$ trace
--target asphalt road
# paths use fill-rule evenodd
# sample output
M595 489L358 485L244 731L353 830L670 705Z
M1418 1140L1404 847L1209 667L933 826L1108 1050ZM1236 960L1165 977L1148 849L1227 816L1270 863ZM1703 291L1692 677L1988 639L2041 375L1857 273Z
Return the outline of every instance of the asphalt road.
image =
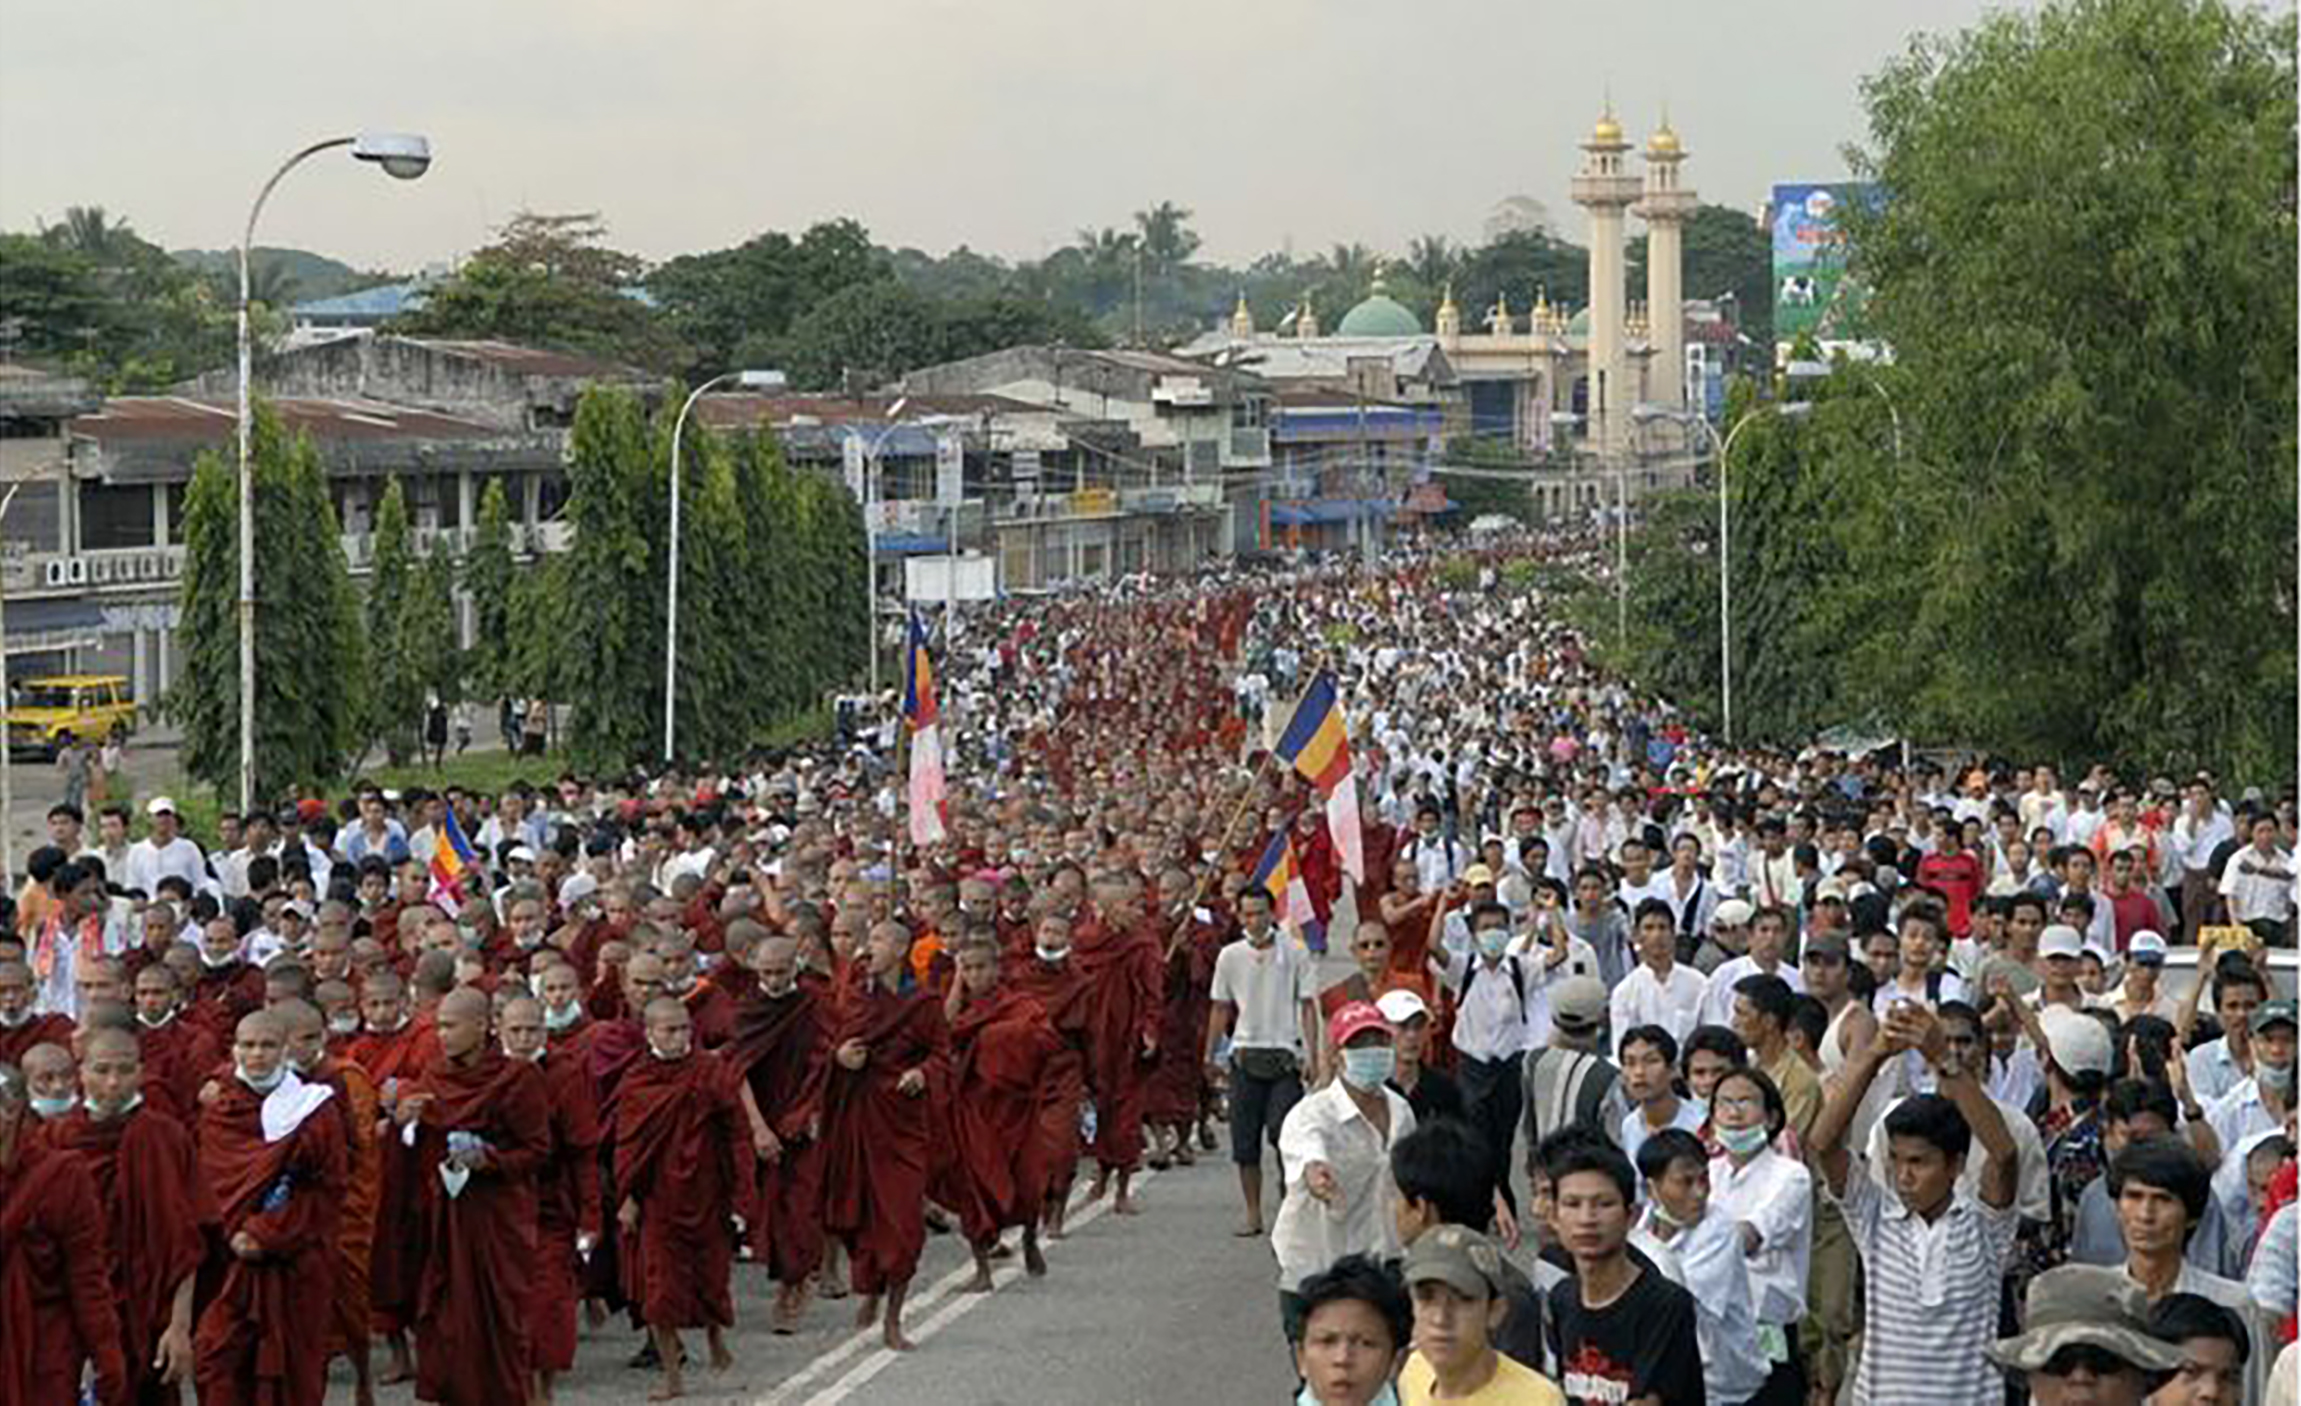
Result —
M703 1367L700 1335L691 1333L687 1401L765 1406L826 1406L836 1402L996 1406L1031 1403L1164 1406L1170 1402L1283 1403L1295 1385L1278 1326L1274 1267L1267 1241L1232 1237L1238 1194L1226 1154L1215 1154L1190 1167L1149 1174L1140 1187L1142 1214L1110 1215L1107 1202L1076 1208L1070 1237L1048 1246L1049 1276L1034 1282L1022 1276L1019 1257L999 1263L990 1295L957 1293L972 1267L957 1235L931 1235L906 1319L916 1349L901 1355L881 1349L876 1331L859 1334L851 1329L852 1300L813 1303L799 1335L777 1338L766 1330L771 1289L761 1268L737 1266L737 1325L729 1339L737 1364L723 1375ZM619 1320L582 1340L576 1372L563 1380L555 1399L568 1406L642 1401L658 1376L626 1367L638 1337ZM328 1401L350 1403L349 1376L338 1363ZM386 1404L413 1401L410 1387L380 1391Z

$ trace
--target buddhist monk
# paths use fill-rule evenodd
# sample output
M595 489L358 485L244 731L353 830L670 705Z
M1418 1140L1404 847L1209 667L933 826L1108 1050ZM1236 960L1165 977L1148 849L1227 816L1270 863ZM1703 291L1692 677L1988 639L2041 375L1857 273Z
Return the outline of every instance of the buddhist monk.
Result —
M136 1036L122 1029L101 1029L88 1036L82 1073L83 1105L52 1128L51 1142L84 1161L100 1193L111 1250L111 1301L118 1314L123 1355L132 1399L142 1403L172 1402L192 1374L193 1294L205 1247L204 1232L215 1219L190 1131L142 1097L143 1066Z
M1065 1046L1038 1002L1000 983L996 931L987 924L967 930L956 951L956 977L945 1009L950 1023L951 1129L955 1144L954 1175L938 1199L956 1208L975 1261L976 1274L965 1290L986 1293L992 1288L991 1255L1005 1229L1020 1225L1026 1273L1043 1277L1046 1267L1036 1235L1047 1181L1046 1148L1036 1134L1041 1104L1049 1097L1045 1069Z
M353 1366L356 1406L372 1406L374 1395L369 1349L372 1308L372 1256L381 1179L378 1092L362 1067L328 1053L326 1025L316 1006L293 999L274 1008L286 1031L288 1063L302 1080L332 1088L344 1127L347 1151L347 1177L335 1245L337 1272L329 1336L329 1356L346 1356Z
M748 948L758 989L737 1010L733 1036L723 1054L741 1081L739 1089L758 1166L755 1246L762 1244L777 1293L770 1321L773 1333L793 1334L806 1304L807 1287L823 1259L821 1107L828 1055L825 1005L814 988L799 981L799 944L787 936L758 937Z
M1157 1054L1162 1015L1160 935L1142 908L1140 880L1128 873L1111 873L1096 884L1094 914L1074 937L1074 959L1090 984L1091 1043L1088 1082L1097 1110L1096 1130L1089 1149L1097 1160L1097 1174L1088 1199L1100 1197L1116 1177L1115 1213L1129 1216L1138 1210L1129 1190L1132 1174L1143 1155L1142 1111L1146 1077Z
M538 1001L524 996L511 998L498 1015L498 1033L506 1057L541 1069L549 1098L548 1149L538 1172L538 1255L529 1298L530 1364L535 1379L532 1399L551 1401L555 1379L574 1364L581 1264L600 1240L602 1214L598 1155L602 1134L588 1069L581 1049L553 1048L547 1040L545 1009ZM569 993L576 989L574 969L561 962L555 969L565 974Z
M183 987L174 970L164 962L154 962L138 972L133 982L133 998L139 1030L145 1101L190 1128L196 1125L199 1108L196 1093L224 1064L225 1050L208 1027L183 1018Z
M1040 1003L1062 1043L1042 1073L1048 1096L1040 1105L1037 1132L1047 1176L1043 1220L1048 1238L1062 1239L1068 1203L1082 1149L1081 1116L1087 1097L1086 1074L1090 1036L1090 986L1071 959L1072 929L1069 918L1052 910L1040 915L1027 956L1017 960L1012 981L1015 989Z
M423 1260L414 1321L418 1399L458 1406L523 1400L530 1386L529 1283L537 1257L537 1173L549 1153L549 1094L541 1071L532 1062L509 1060L490 1036L491 1005L485 993L466 987L447 993L432 1013L440 1058L430 1064L412 1092L403 1091L393 1119L416 1130L416 1162L421 1175Z
M852 1288L863 1297L855 1325L864 1329L878 1321L884 1297L883 1342L892 1350L909 1349L899 1316L924 1243L924 1207L931 1155L929 1110L919 1102L945 1064L947 1033L939 1005L923 993L905 989L911 934L901 922L889 919L872 926L862 956L836 996L830 1041L832 1053L823 1120L826 1230L840 1239L850 1255Z
M388 1111L396 1106L402 1088L412 1089L432 1058L437 1042L428 1027L418 1027L409 1012L405 981L388 968L378 968L366 978L361 998L365 1031L351 1046L351 1060L363 1068L378 1092L379 1106ZM371 1249L371 1305L373 1326L384 1335L390 1361L378 1379L384 1386L412 1380L414 1370L406 1333L413 1314L421 1259L419 1238L411 1233L382 1234ZM395 1136L379 1142L380 1181L377 1220L378 1227L413 1227L419 1215L421 1189L413 1150Z
M623 1078L647 1053L644 1021L636 1014L655 998L667 994L663 964L650 953L640 952L617 964L601 961L602 977L611 973L618 984L613 1008L624 1014L597 1018L588 1044L590 1068L604 1134L614 1126L615 1102ZM610 1218L604 1227L605 1240L585 1266L585 1297L605 1307L619 1307L624 1301L623 1245L618 1219ZM612 1151L609 1147L602 1187L603 1205L620 1206L621 1197L613 1176ZM653 1367L655 1347L650 1337L635 1362Z
M233 1037L239 1018L261 1007L265 996L262 970L241 959L243 934L232 917L220 914L202 926L197 954L201 970L186 999L186 1018L207 1029L220 1042Z
M219 1285L199 1318L195 1336L195 1375L201 1406L238 1406L242 1403L318 1406L324 1397L327 1355L324 1334L315 1330L332 1302L338 1213L346 1182L346 1149L340 1110L331 1109L333 1090L304 1083L286 1064L286 1034L278 1016L260 1011L242 1017L235 1031L232 1073L204 1104L198 1132L201 1171L218 1205L220 1234L228 1260Z
M33 1011L35 989L30 966L19 959L0 959L0 1062L19 1066L25 1052L35 1045L64 1043L71 1033L72 1020L61 1013L36 1015Z
M548 1042L555 1052L563 1052L585 1066L588 1079L589 1045L594 1024L582 1005L582 976L573 964L564 960L546 964L539 960L534 980Z
M1204 1073L1200 1055L1211 1004L1210 995L1214 961L1223 943L1223 923L1212 910L1197 909L1195 888L1187 871L1172 866L1162 872L1159 883L1165 946L1161 980L1161 1026L1158 1057L1146 1077L1143 1116L1155 1135L1148 1162L1155 1169L1173 1163L1192 1165L1191 1134L1199 1119Z
M740 1106L730 1070L715 1054L695 1049L692 1017L683 1001L660 995L644 1008L648 1054L625 1074L618 1093L615 1126L615 1178L625 1250L626 1291L649 1327L664 1376L650 1400L672 1400L683 1393L681 1328L701 1326L706 1330L712 1368L722 1372L734 1363L723 1333L734 1322L730 1278L739 1223L750 1205Z
M66 1044L39 1044L26 1051L20 1068L28 1084L30 1109L41 1125L61 1119L76 1107L79 1099L78 1068Z
M29 1091L23 1076L13 1065L0 1064L0 1326L0 1401L34 1403L78 1401L84 1366L93 1363L99 1402L126 1402L129 1387L110 1278L112 1251L95 1182L82 1159L30 1134Z

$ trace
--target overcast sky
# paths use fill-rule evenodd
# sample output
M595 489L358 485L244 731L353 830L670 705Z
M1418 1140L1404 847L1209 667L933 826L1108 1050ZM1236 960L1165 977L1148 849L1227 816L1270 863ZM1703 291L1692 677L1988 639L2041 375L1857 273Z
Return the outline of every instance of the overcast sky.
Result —
M653 258L726 246L760 231L852 214L882 243L1035 257L1163 197L1193 209L1208 257L1237 262L1288 243L1305 255L1348 240L1395 252L1422 231L1473 240L1496 201L1515 192L1539 198L1579 237L1565 183L1608 92L1632 138L1643 139L1666 105L1691 154L1686 178L1707 199L1753 209L1771 182L1842 175L1841 144L1863 136L1857 84L1919 31L1960 28L1985 10L1981 0L1617 0L1569 5L1550 0L1176 0L1124 5L1092 0L438 0L290 4L235 0L0 0L0 228L25 229L73 204L100 204L166 247L229 247L268 169L302 143L368 126L422 131L435 143L433 173L404 186L340 157L307 164L271 203L258 242L314 248L364 266L411 269L466 253L515 210L600 211L617 243Z

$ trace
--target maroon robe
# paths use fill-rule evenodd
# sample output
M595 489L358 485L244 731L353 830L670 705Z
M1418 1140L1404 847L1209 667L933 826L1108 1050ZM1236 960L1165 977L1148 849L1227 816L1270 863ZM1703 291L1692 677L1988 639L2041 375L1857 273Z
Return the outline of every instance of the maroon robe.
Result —
M1067 1198L1082 1152L1081 1111L1087 1097L1090 985L1071 962L1048 963L1028 951L1006 983L1016 991L1038 1001L1061 1042L1041 1073L1048 1095L1039 1108L1035 1129L1047 1175L1046 1196L1049 1205Z
M624 1242L625 1292L650 1326L674 1329L734 1324L731 1276L735 1243L734 1216L749 1217L749 1153L733 1070L715 1053L699 1052L671 1061L650 1054L625 1073L616 1101L614 1177L619 1197L638 1202L640 1222L636 1239Z
M923 993L880 990L857 966L835 994L828 1046L834 1055L828 1074L823 1122L826 1231L842 1239L850 1253L854 1291L874 1295L914 1274L924 1242L924 1206L933 1151L929 1110L922 1096L905 1096L896 1087L903 1073L922 1068L932 1083L944 1067L947 1033L938 1002ZM870 1048L862 1069L849 1071L836 1064L835 1051L848 1040L860 1040Z
M1188 1127L1198 1120L1204 1079L1204 1043L1211 1002L1211 983L1215 958L1224 942L1221 928L1193 919L1163 965L1159 1051L1145 1084L1143 1115L1146 1121L1162 1127Z
M222 966L203 968L179 1017L208 1030L220 1046L229 1044L242 1017L263 1007L266 989L262 970L237 959Z
M759 1163L755 1197L758 1220L752 1238L754 1246L763 1244L773 1280L786 1286L801 1283L820 1266L824 1245L822 1221L822 1143L817 1134L828 1067L826 999L805 982L781 999L755 993L738 1009L733 1037L720 1054L749 1085L760 1114L783 1146L779 1158Z
M139 1023L137 1031L143 1068L143 1092L147 1105L176 1119L188 1129L196 1125L200 1108L197 1097L200 1088L223 1068L226 1049L207 1026L187 1019L180 1013L156 1028Z
M379 1140L380 1181L376 1215L377 1232L370 1256L371 1305L375 1327L383 1332L403 1332L412 1320L421 1268L421 1238L415 1233L421 1202L420 1176L413 1150L396 1133ZM362 1035L352 1046L352 1061L365 1070L381 1098L388 1106L400 1091L414 1089L437 1050L437 1041L427 1026L411 1020L392 1033ZM403 1233L391 1233L391 1227L403 1227Z
M549 1152L550 1095L540 1069L489 1046L466 1065L441 1058L425 1071L417 1090L433 1095L418 1117L415 1159L421 1191L423 1254L413 1325L417 1342L417 1397L447 1406L524 1400L529 1378L528 1288L537 1260L537 1174ZM488 1144L484 1166L471 1171L459 1193L451 1197L441 1179L451 1131L475 1134Z
M690 1012L695 1048L706 1051L717 1050L731 1038L734 1030L737 1006L735 998L719 984L699 977L680 999Z
M199 1317L195 1340L195 1375L200 1406L319 1406L325 1393L325 1322L332 1300L339 1204L346 1184L347 1156L341 1111L323 1105L276 1142L266 1140L261 1115L264 1099L235 1077L221 1082L217 1096L204 1108L198 1134L201 1169L219 1209L219 1233L227 1257L220 1284ZM243 1261L227 1248L244 1231L260 1246L257 1258Z
M1048 1148L1036 1134L1041 1105L1053 1095L1043 1078L1048 1066L1066 1047L1037 1000L1002 987L986 998L965 1003L950 1022L950 1125L956 1156L938 1201L957 1210L970 1244L988 1246L1005 1228L1035 1223L1040 1213L1048 1181Z
M68 1047L75 1026L70 1018L60 1014L31 1015L20 1025L13 1027L0 1026L0 1063L20 1066L25 1053L39 1044L52 1044Z
M602 1133L585 1051L579 1042L571 1049L548 1048L540 1063L549 1097L549 1150L538 1176L538 1263L532 1287L529 1316L531 1361L536 1371L562 1374L573 1367L576 1348L576 1311L581 1292L581 1259L577 1242L580 1235L599 1241L602 1221L599 1157Z
M1162 949L1154 929L1144 924L1116 931L1097 919L1083 924L1074 940L1072 960L1089 981L1091 991L1088 1084L1097 1108L1096 1133L1089 1149L1103 1169L1131 1169L1141 1160L1144 1144L1142 1125L1144 1091L1150 1061L1143 1046L1156 1040L1162 1026L1161 972Z
M159 1340L168 1325L178 1285L200 1268L206 1247L205 1234L217 1218L191 1135L181 1123L147 1103L124 1115L96 1121L81 1107L49 1126L50 1144L79 1156L89 1169L100 1195L111 1251L111 1299L119 1318L122 1349L132 1390L144 1401L177 1399L176 1388L160 1384L154 1362Z
M84 1363L94 1362L102 1406L125 1406L129 1388L110 1275L113 1254L94 1178L82 1160L30 1135L32 1119L27 1113L19 1125L13 1164L0 1169L0 1402L63 1403L77 1402Z

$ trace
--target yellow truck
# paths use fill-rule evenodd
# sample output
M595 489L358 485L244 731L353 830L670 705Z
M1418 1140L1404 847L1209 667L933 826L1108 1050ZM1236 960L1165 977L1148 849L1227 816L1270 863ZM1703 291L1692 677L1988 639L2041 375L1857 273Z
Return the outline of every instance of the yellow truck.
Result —
M54 759L68 738L100 742L116 731L124 735L134 728L135 710L127 678L121 675L53 675L29 679L11 687L6 715L7 743L12 753Z

